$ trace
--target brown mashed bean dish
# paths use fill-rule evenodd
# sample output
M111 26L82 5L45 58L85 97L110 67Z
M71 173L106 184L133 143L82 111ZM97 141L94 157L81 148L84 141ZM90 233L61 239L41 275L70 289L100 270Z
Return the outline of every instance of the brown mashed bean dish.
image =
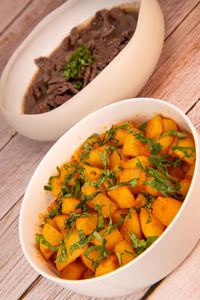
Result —
M75 27L71 30L70 35L65 38L57 49L48 57L38 57L35 62L39 69L34 78L25 95L24 102L24 114L37 114L47 112L53 110L67 101L76 94L95 78L114 58L127 44L131 38L136 28L138 14L134 11L121 9L123 8L115 7L109 10L105 9L98 11L88 25Z

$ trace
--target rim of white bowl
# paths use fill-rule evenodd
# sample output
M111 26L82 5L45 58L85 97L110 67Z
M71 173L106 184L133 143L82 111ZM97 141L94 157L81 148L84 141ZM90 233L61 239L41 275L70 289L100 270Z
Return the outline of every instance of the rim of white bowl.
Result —
M95 282L101 280L102 278L106 278L123 271L131 265L136 264L154 248L173 228L172 228L177 221L184 208L189 200L190 196L197 174L197 166L199 165L200 155L199 157L200 150L200 146L199 139L198 135L194 126L184 112L174 105L165 101L160 99L152 98L141 97L139 98L131 98L123 100L110 104L91 113L77 123L67 131L55 143L45 155L39 164L34 172L32 177L27 187L22 203L20 211L19 220L19 233L20 243L24 254L30 265L40 274L46 278L55 282L59 283L63 282L68 282L73 285L81 285L86 283L84 282ZM73 280L65 279L58 277L54 277L40 270L31 260L24 246L23 241L23 237L21 228L22 224L22 217L23 213L26 194L30 188L33 180L39 170L40 166L43 162L48 154L53 151L57 146L64 139L68 132L80 125L82 123L87 122L87 119L96 114L103 111L115 106L120 106L124 103L131 102L137 102L139 101L150 101L154 103L161 103L166 106L178 112L185 120L190 129L195 142L196 158L195 167L190 187L181 207L176 215L170 224L154 243L142 253L138 257L127 264L107 274L101 276L88 279L80 280ZM46 261L43 263L47 263Z

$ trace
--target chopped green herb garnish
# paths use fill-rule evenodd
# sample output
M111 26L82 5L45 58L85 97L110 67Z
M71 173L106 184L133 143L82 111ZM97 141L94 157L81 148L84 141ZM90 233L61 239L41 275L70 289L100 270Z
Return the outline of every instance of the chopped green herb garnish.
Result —
M165 132L158 138L160 139L167 136L171 135L176 136L180 139L187 137L187 134L183 133L184 132L179 132L174 130L170 130Z
M118 259L120 267L121 265L122 267L122 257L123 253L117 252L115 252L116 255Z
M126 182L122 182L116 185L112 186L106 188L105 190L111 190L124 186L128 185L132 188L136 187L135 186L138 182L139 178L134 178L131 180Z
M193 157L195 150L195 148L191 147L184 147L178 146L174 146L170 148L174 151L177 150L178 150L185 154L186 157L189 158Z
M59 248L59 246L54 246L49 243L44 237L42 234L37 234L36 237L36 242L38 249L40 245L40 240L41 242L41 243L48 247L50 250L54 252L58 250Z
M52 176L50 177L48 181L48 185L44 185L44 190L51 191L52 190L51 183L52 179L57 178L59 178L61 174L61 171L59 167L57 166L56 168L58 172L58 175Z
M95 230L99 231L103 229L104 227L104 218L102 214L101 209L102 206L98 205L95 205L94 210L96 210L98 213L98 220L97 229Z
M116 130L121 129L129 129L130 127L130 123L128 122L122 125L116 126L114 128L113 124L110 129L106 131L103 135L103 137L101 141L99 141L99 145L102 146L108 143L108 141L113 140L115 140L117 143L118 141L114 136L114 135L116 131Z
M142 132L137 132L134 130L130 128L129 127L129 132L132 133L134 133L135 138L139 140L142 144L146 145L147 144L149 148L151 153L154 154L159 154L162 148L162 145L161 144L156 142L156 139L152 138L145 137Z
M44 190L48 191L52 191L52 187L47 185L44 185Z
M167 197L170 195L172 195L176 197L176 193L179 192L180 188L180 186L178 182L177 182L174 184L170 184L167 179L164 178L158 171L153 168L148 166L147 169L148 169L149 175L147 176L151 176L154 177L154 180L148 180L144 181L144 184L148 184L150 185L161 193L165 196Z
M119 153L118 148L121 148L121 145L116 145L118 146L107 146L102 154L99 150L98 152L102 162L104 169L106 169L108 165L109 166L110 163L109 156L111 156L115 150L120 158L121 159L122 159L121 156L120 151Z
M109 223L107 229L103 234L104 235L110 234L112 231L116 229L119 225L123 224L124 220L125 217L123 216L121 216L121 218L117 223L113 224L111 213L111 206L110 208L110 212Z
M90 243L93 238L93 234L92 234L88 237L86 237L85 232L84 234L83 230L78 230L79 238L80 240L76 243L72 245L70 245L69 249L71 256L74 250L75 250L83 247Z
M129 235L132 243L132 248L136 249L136 251L135 255L139 256L138 255L140 254L150 246L158 237L156 236L149 236L146 241L142 239L140 241L132 231Z
M65 77L66 77L67 81L72 80L77 80L76 86L77 84L78 86L79 89L82 85L82 80L81 82L82 76L80 72L82 66L87 66L91 64L93 64L95 59L93 55L91 54L89 49L83 46L80 47L78 47L75 52L69 55L67 59L67 64L63 69L62 73L60 74Z
M155 199L154 197L149 194L143 193L145 192L140 192L140 194L142 194L145 198L147 201L145 205L142 207L145 208L148 214L148 217L146 223L147 224L151 222L151 217L150 213L152 209L152 204Z
M141 124L138 128L140 130L144 132L145 132L147 124L149 123L147 122L145 122Z
M67 255L66 251L65 242L60 238L59 237L61 248L61 253L54 262L55 263L61 262L65 262L66 261L68 256Z

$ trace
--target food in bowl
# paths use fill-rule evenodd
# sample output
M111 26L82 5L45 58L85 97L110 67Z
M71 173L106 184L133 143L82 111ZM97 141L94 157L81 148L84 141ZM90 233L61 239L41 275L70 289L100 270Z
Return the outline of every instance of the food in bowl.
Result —
M169 225L179 210L190 186L195 164L195 146L193 138L188 133L182 132L177 123L172 119L157 115L147 122L137 126L132 122L119 123L114 125L102 135L96 134L91 135L75 152L70 162L64 163L61 167L57 167L57 174L50 177L48 184L44 188L52 193L56 199L48 208L48 213L42 217L41 232L36 235L37 246L45 258L53 263L62 278L74 280L86 279L103 275L115 270L133 260L152 244L164 231Z
M60 46L48 57L41 57L35 60L36 64L40 69L35 76L25 95L24 104L24 113L29 114L37 114L47 112L54 109L69 100L95 78L113 59L127 44L131 38L136 28L137 23L138 11L133 11L133 7L128 9L123 6L110 9L104 9L97 12L92 20L86 26L80 25L72 29L70 35L65 38Z

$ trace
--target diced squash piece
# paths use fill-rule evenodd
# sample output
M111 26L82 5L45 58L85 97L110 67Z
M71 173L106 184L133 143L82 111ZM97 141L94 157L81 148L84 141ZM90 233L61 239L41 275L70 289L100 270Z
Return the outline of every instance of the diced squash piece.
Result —
M58 215L54 217L54 220L59 230L62 232L63 230L64 223L67 217L67 215Z
M90 185L90 183L88 186L87 181L81 188L82 193L87 196L88 195L90 195L98 191L100 191L105 187L101 186L100 188L96 189L95 186Z
M44 226L43 230L42 228L42 234L47 242L48 242L54 247L59 245L60 243L59 237L60 238L62 239L62 236L60 232L58 231L53 227L47 223ZM51 250L45 245L40 241L40 250L45 258L48 259L51 257L54 252Z
M99 276L109 273L113 271L119 267L119 263L116 255L115 254L111 254L107 259L103 259L99 265L96 270L95 276Z
M105 195L101 193L100 193L90 201L87 202L88 206L92 208L94 208L96 204L97 205L101 206L101 211L104 218L109 218L111 211L111 215L118 207L118 205L112 201Z
M125 140L124 145L122 149L124 155L129 156L148 156L150 152L148 146L143 144L140 140L136 139L137 138L133 135L135 134L128 134Z
M130 241L130 237L129 237L131 232L133 232L139 240L140 239L142 238L142 231L139 217L137 212L133 209L132 209L130 214L127 216L126 216L123 224L121 230L120 230L124 237L129 243Z
M71 173L73 169L67 164L65 163L59 168L60 170L60 176L58 177L56 176L51 179L51 183L52 193L55 198L57 198L61 192L62 185L60 184L63 183L67 174ZM68 183L70 185L75 186L75 179L78 178L78 174L74 174L73 178L70 179Z
M180 178L178 179L183 179L184 177L184 173L181 168L177 167L173 168L175 167L169 167L168 170L169 174L173 177Z
M166 132L172 130L177 131L177 126L176 122L172 119L164 118L162 119L163 131L164 132Z
M77 231L75 230L73 230L70 235L68 239L66 237L64 241L67 254L67 258L66 261L62 262L57 262L56 265L57 270L60 271L65 268L68 264L74 261L84 253L87 248L87 246L82 247L74 250L73 250L72 254L70 251L70 246L71 246L80 241L79 235ZM61 252L61 245L57 253L57 259Z
M119 242L115 247L114 251L117 253L121 253L121 259L122 265L124 265L128 263L133 260L133 259L137 257L133 255L126 252L126 251L133 252L134 252L134 251L127 241L125 240L123 240Z
M128 187L126 186L122 186L117 188L116 188L112 190L108 191L108 196L117 203L120 208L129 208L133 206L135 202L135 199L133 195L130 191Z
M47 218L46 223L47 223L53 227L57 230L59 230L59 229L54 219L50 218Z
M191 165L194 162L195 158L195 151L193 154L191 149L187 149L187 147L195 149L195 147L194 140L191 138L189 136L178 141L177 146L180 147L184 147L186 152L189 154L187 155L192 155L191 157L187 157L182 151L178 149L174 150L174 155L178 157L183 159L183 161L184 161ZM168 152L171 153L171 152L172 151Z
M130 210L126 209L118 208L112 215L112 220L114 224L118 223L122 217L122 215L127 215L129 211Z
M151 195L152 196L157 197L161 195L161 193L156 189L149 184L145 184L145 187L146 193ZM148 181L154 181L154 178L152 177L148 177Z
M191 164L185 175L185 178L191 179L193 176L195 166L195 162L192 164Z
M61 192L61 187L62 189L60 179L61 178L55 177L53 179L52 177L51 184L51 190L52 194L55 198L59 198L58 197Z
M119 142L118 143L122 145L123 145L128 133L128 131L124 129L118 129L115 131L115 135L114 135L116 139L118 139Z
M83 274L86 270L86 268L84 264L80 261L74 261L66 266L65 268L61 270L61 278L71 280L78 280L82 278Z
M74 198L63 198L62 211L63 214L70 214L72 212L77 211L75 212L80 213L81 211L80 209L76 209L76 207L80 202L80 201Z
M79 157L81 153L82 151L83 153L83 149L81 144L80 147L77 149L75 151L73 155L73 159L74 157L75 161L80 162L80 157Z
M85 269L87 270L83 273L82 279L88 279L96 277L95 276L94 272L89 269Z
M144 168L145 168L145 167L150 165L150 163L147 156L138 156L133 158L132 158L126 161L123 165L124 168L132 168L132 169L136 167L137 167L138 159Z
M164 224L167 226L169 225L179 210L182 204L181 202L173 198L169 197L158 197L157 199L153 201L152 206L152 211L155 216Z
M170 147L174 140L174 137L169 135L170 136L166 136L159 139L157 139L157 143L160 143L162 147L161 152L161 154L163 154L167 155L169 147Z
M180 186L180 193L185 196L186 196L187 193L189 189L191 183L191 179L186 178L184 179L183 179L179 182Z
M83 172L86 177L90 180L94 182L98 182L97 181L101 175L102 174L102 170L98 168L92 167L87 165L83 165L84 170Z
M145 208L142 208L140 213L140 217L141 225L143 233L146 238L152 236L160 236L164 230L165 229L165 225L152 213L150 211L149 215L147 211ZM150 217L150 220L147 219Z
M111 233L104 235L102 235L106 232L107 228L107 225L104 229L99 232L99 234L105 238L107 240L106 245L106 249L109 249L107 250L112 251L117 243L119 243L122 239L123 241L123 237L119 230L117 228L111 231ZM97 246L102 245L102 241L96 238L93 238L92 243Z
M135 205L133 205L137 208L140 208L144 206L146 204L147 200L142 193L138 193L137 197L135 201Z
M106 145L99 147L95 149L90 150L89 157L88 159L85 158L86 161L91 165L98 168L102 168L103 166L101 158L99 154L99 150L102 154L103 153L106 147Z
M120 128L116 130L114 134L114 137L118 140L118 144L123 145L126 137L127 137L128 132L129 133L127 129ZM130 128L136 130L134 131L139 132L138 128L134 127L134 126L133 122L129 122L129 126ZM113 126L115 128L119 126L125 125L127 123L117 123L117 124Z
M146 137L151 138L157 138L162 134L163 130L162 120L161 116L158 115L154 117L147 123L146 130Z
M143 183L146 179L146 175L145 174L140 168L137 167L133 169L125 169L120 172L120 183L125 182L127 182L135 178L138 179L139 179L137 183L132 190L133 193L136 194L141 191L145 192L145 185L144 187ZM134 206L134 205L135 204L131 205Z
M92 261L96 261L98 258L100 254L98 251L94 250L93 250L89 253L88 258L83 254L81 256L82 261L85 266L92 271L95 271L95 267Z
M109 157L109 168L112 169L116 166L118 166L124 163L127 159L122 152L123 151L119 149L117 153L117 151L114 151Z
M84 230L82 231L86 234L84 235L88 235L92 233L96 227L98 223L98 216L94 214L91 215L93 216L83 217L77 218L76 223L76 228L79 232L79 230Z

